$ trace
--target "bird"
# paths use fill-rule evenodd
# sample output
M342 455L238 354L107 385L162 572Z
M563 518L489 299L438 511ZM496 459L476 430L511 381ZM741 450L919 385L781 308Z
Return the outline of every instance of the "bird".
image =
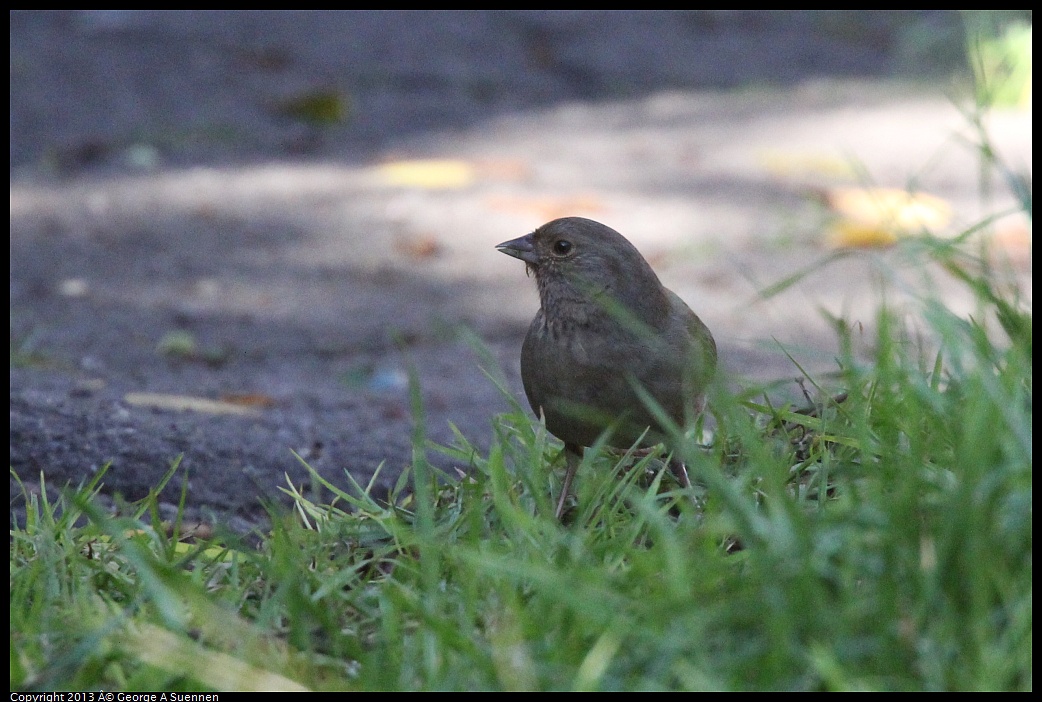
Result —
M705 407L705 392L716 370L717 348L711 331L678 295L664 287L648 262L626 238L605 224L581 217L564 217L548 222L527 235L496 245L497 250L525 262L527 273L534 274L541 303L521 348L521 378L532 411L545 422L546 430L564 443L567 467L555 514L560 521L583 451L610 429L609 446L626 449L640 441L645 447L668 441L669 435L641 396L650 397L673 423L683 427L698 417ZM668 465L684 488L691 486L684 464L674 456Z

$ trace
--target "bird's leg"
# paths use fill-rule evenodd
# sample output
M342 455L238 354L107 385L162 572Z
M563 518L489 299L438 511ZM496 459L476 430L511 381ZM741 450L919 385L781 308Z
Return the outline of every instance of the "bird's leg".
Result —
M565 444L566 468L566 472L562 486L561 492L555 513L555 517L560 520L564 511L564 506L570 491L572 482L581 462L582 447L571 444Z
M680 460L674 457L671 457L668 464L669 468L683 488L688 489L688 495L692 503L696 509L700 507L698 500L693 491L689 490L692 486L685 464Z
M669 468L683 488L687 489L691 488L691 484L686 467L683 462L675 457L671 457L668 464Z

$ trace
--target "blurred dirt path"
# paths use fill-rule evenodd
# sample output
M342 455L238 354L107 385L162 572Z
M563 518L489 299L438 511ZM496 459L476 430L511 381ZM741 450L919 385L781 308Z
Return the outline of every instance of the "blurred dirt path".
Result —
M1013 204L1000 180L982 172L965 118L948 97L954 83L908 66L945 73L944 48L959 40L957 17L945 13L545 12L407 13L74 11L11 13L11 466L25 482L76 483L110 462L105 491L139 499L179 454L189 475L192 512L250 521L259 513L258 496L275 499L287 473L298 484L305 476L291 449L340 485L345 469L363 483L386 461L385 486L410 458L409 368L419 373L430 438L450 441L450 421L479 446L489 444L493 417L510 406L478 366L497 363L517 398L519 343L538 305L533 282L493 246L557 216L582 215L603 221L628 236L712 328L729 373L760 380L798 375L774 339L814 372L834 368L834 340L819 310L843 315L871 330L878 278L890 278L898 292L918 284L923 265L890 252L870 251L829 266L767 304L755 292L822 257L829 214L819 195L860 183L933 192L951 209L950 232ZM1008 110L989 116L992 144L1014 168L1030 175L1031 111ZM1010 222L1014 270L1030 292L1030 263ZM959 289L941 284L939 290L956 309L973 304ZM485 361L472 349L475 337L488 349ZM205 408L184 398L226 402Z

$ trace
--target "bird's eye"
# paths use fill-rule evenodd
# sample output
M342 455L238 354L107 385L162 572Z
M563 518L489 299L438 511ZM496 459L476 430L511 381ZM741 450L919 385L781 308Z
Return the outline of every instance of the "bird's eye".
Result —
M560 256L564 256L570 253L574 245L569 241L561 239L563 240L557 240L553 245L553 253Z

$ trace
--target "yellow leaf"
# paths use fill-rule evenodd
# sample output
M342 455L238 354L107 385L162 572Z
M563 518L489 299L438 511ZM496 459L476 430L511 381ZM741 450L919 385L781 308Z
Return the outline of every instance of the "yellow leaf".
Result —
M156 393L127 393L123 399L129 405L181 411L193 411L214 414L230 414L248 416L256 416L260 413L254 408L198 397Z
M830 225L828 232L828 241L830 245L843 248L855 248L884 247L894 244L898 238L893 231L850 220L840 219Z
M925 193L915 193L893 188L837 188L828 189L824 194L826 203L838 217L830 228L829 241L832 245L841 247L884 246L892 244L902 237L911 236L927 233L936 234L950 223L952 216L951 207L944 199Z
M816 176L823 176L827 178L850 179L857 175L849 160L825 154L777 151L765 151L758 154L757 158L762 167L775 177L786 178Z
M473 165L463 160L449 159L420 159L389 162L376 167L376 171L383 181L389 185L418 187L430 189L453 189L467 187L475 181L476 173Z

